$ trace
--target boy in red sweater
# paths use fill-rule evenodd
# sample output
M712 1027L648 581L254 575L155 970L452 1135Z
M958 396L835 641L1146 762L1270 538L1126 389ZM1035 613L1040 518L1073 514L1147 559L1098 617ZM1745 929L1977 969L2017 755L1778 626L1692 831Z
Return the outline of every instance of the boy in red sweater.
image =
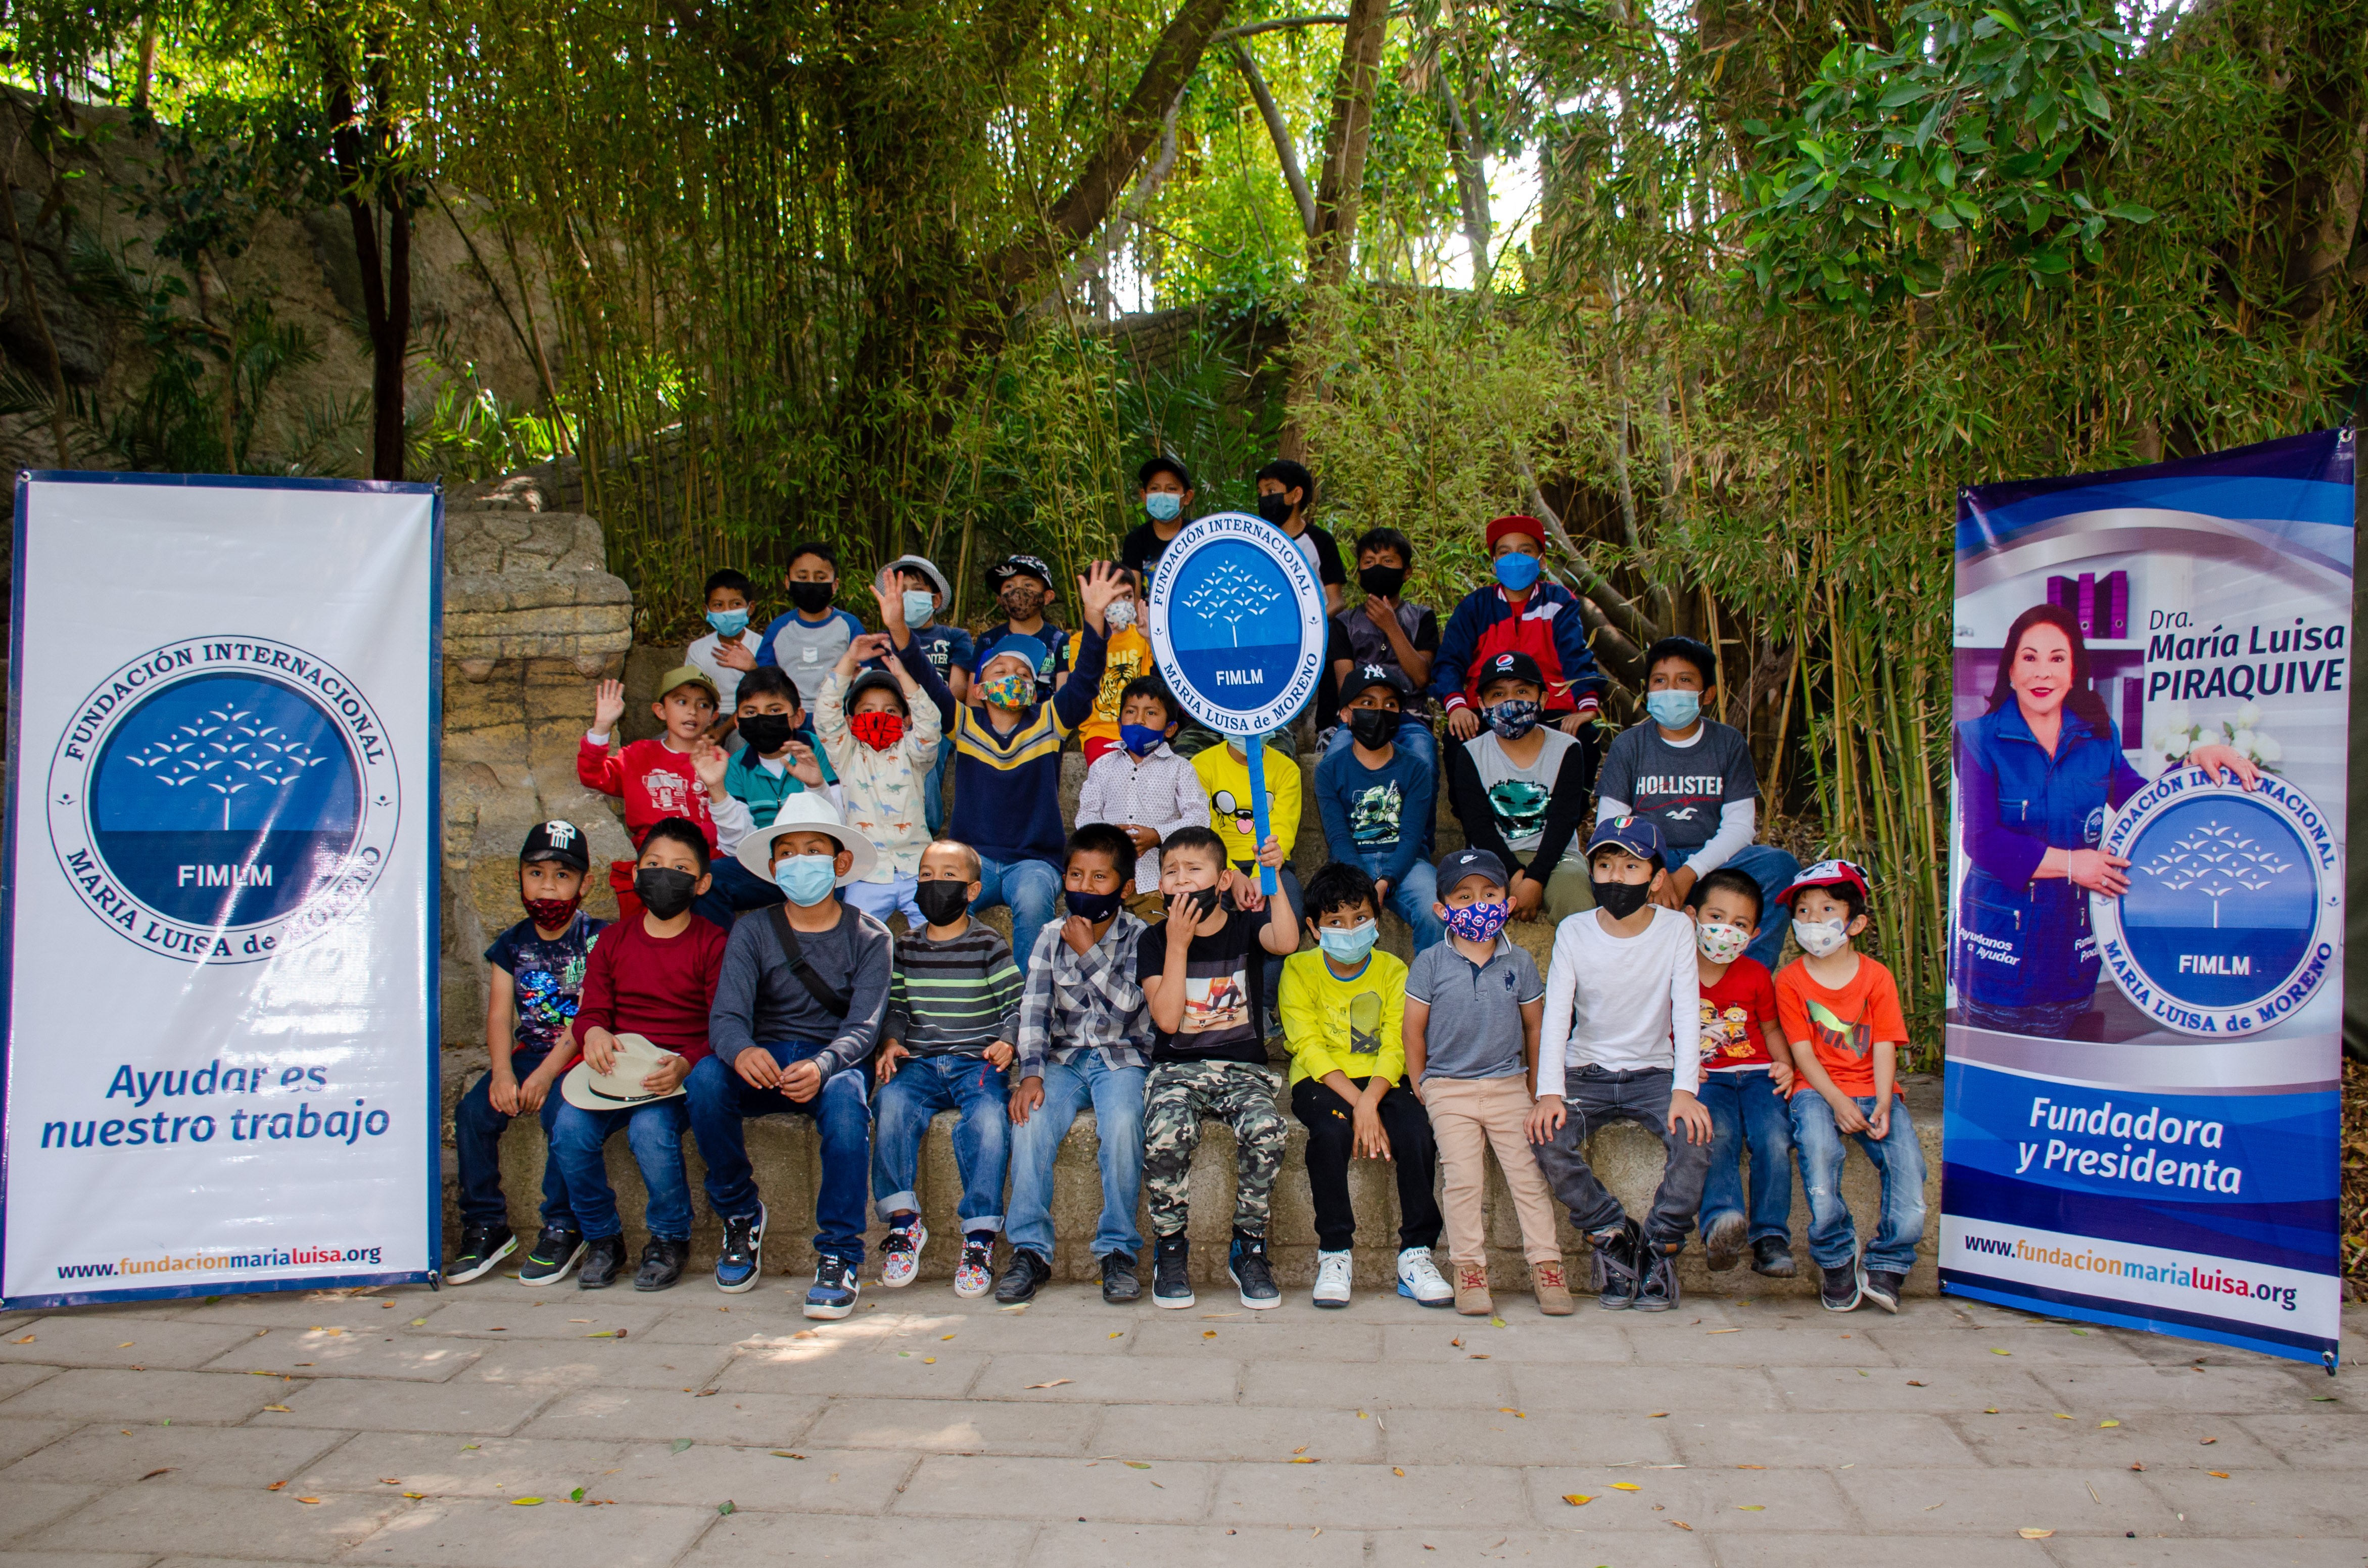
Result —
M654 824L669 817L684 817L700 828L711 858L718 848L717 828L710 800L711 790L695 763L697 753L714 744L704 733L719 711L720 697L712 676L688 664L666 674L651 710L665 728L659 737L633 741L612 752L613 732L626 707L622 681L606 679L598 685L592 727L578 744L577 775L584 786L623 800L626 831L638 851ZM609 867L609 886L619 898L620 921L636 912L632 898L636 863L618 860Z

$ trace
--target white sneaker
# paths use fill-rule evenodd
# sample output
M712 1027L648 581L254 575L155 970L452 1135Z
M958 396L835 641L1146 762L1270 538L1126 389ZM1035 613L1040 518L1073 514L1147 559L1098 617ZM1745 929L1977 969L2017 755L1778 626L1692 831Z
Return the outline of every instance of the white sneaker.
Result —
M1337 1251L1319 1251L1317 1255L1317 1273L1313 1292L1313 1304L1319 1308L1344 1308L1349 1304L1352 1281L1352 1252L1346 1250Z
M1409 1247L1401 1251L1396 1258L1397 1293L1427 1308L1447 1308L1454 1303L1454 1290L1439 1272L1429 1248Z

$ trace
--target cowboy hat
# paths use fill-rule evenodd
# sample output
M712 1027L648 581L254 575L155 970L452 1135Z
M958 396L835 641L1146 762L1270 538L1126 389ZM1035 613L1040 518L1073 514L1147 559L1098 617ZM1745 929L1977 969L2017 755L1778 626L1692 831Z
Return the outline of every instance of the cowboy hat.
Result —
M683 1083L662 1094L646 1090L643 1082L676 1056L636 1033L616 1035L613 1068L608 1074L595 1072L588 1060L580 1060L562 1080L561 1093L566 1103L589 1111L625 1109L687 1094Z
M771 824L753 829L740 839L734 853L745 869L769 886L773 881L773 844L780 835L792 831L812 831L827 835L853 857L849 870L835 879L840 887L862 879L877 861L877 849L868 838L846 826L826 794L808 790L785 797Z

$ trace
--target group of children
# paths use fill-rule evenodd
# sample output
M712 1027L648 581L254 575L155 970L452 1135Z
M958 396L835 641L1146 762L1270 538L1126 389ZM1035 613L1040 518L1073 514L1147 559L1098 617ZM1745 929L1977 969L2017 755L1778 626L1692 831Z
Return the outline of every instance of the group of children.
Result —
M627 1259L602 1149L622 1129L649 1193L635 1287L664 1290L684 1271L692 1211L681 1135L696 1138L723 1238L715 1281L729 1292L757 1282L768 1215L744 1142L750 1116L811 1116L821 1143L809 1317L853 1312L871 1218L882 1221L879 1283L909 1285L928 1238L916 1181L921 1139L938 1111L956 1112L958 1295L1024 1302L1052 1276L1053 1160L1078 1111L1094 1109L1103 1202L1092 1244L1108 1301L1140 1297L1144 1188L1154 1302L1190 1306L1190 1173L1204 1121L1225 1123L1237 1151L1228 1270L1246 1307L1278 1304L1267 1239L1290 1113L1304 1125L1318 1244L1315 1304L1345 1306L1352 1290L1350 1159L1392 1161L1398 1192L1397 1292L1423 1305L1490 1312L1482 1215L1489 1149L1507 1179L1541 1310L1572 1310L1553 1205L1590 1238L1591 1286L1604 1307L1665 1311L1678 1301L1673 1258L1698 1223L1713 1267L1788 1276L1793 1162L1800 1160L1825 1305L1896 1307L1922 1224L1922 1157L1894 1079L1905 1027L1889 972L1850 945L1866 922L1867 878L1842 860L1809 869L1752 840L1755 786L1742 736L1705 715L1715 656L1683 638L1647 651L1647 720L1613 739L1598 777L1594 728L1601 687L1568 592L1541 577L1543 525L1508 517L1487 529L1497 580L1439 619L1401 597L1413 549L1389 529L1357 541L1361 606L1337 602L1315 785L1329 858L1302 884L1287 859L1302 808L1297 767L1270 768L1269 835L1257 836L1244 753L1190 724L1155 671L1139 616L1144 575L1190 511L1190 475L1163 457L1141 474L1147 521L1077 582L1078 630L1049 622L1053 574L1033 557L1008 557L989 574L1006 618L977 636L937 624L948 586L932 562L905 556L871 585L881 632L835 607L837 558L822 544L798 548L784 584L794 608L753 633L747 579L722 572L708 585L709 625L652 705L662 733L617 746L622 687L602 682L577 768L585 784L620 798L637 858L608 868L621 918L606 930L578 907L593 866L580 828L544 823L521 849L522 922L491 946L490 1068L456 1113L463 1235L447 1278L477 1278L515 1251L495 1165L507 1119L539 1113L549 1142L541 1233L518 1267L522 1284L611 1285ZM1631 1218L1581 1152L1594 1130L1625 1119L1663 1137L1668 1161L1648 1214ZM1305 517L1313 479L1285 462L1260 472L1261 511L1342 595L1338 548ZM1884 1174L1883 1221L1861 1256L1838 1184L1850 1139ZM1447 788L1468 846L1437 857L1431 841L1442 754L1424 694L1445 710ZM1073 828L1061 820L1059 758L1074 736L1089 764ZM1544 915L1557 923L1545 976L1504 927ZM1411 965L1375 946L1384 908L1414 928ZM1762 914L1785 904L1804 957L1770 977L1786 926ZM1010 942L977 916L997 903L1011 911Z

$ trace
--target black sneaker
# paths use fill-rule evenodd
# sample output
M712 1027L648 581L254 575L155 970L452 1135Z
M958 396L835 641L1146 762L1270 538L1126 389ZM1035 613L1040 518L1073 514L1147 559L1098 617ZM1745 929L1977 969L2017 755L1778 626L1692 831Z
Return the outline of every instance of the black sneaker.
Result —
M1759 1238L1750 1244L1753 1256L1752 1270L1769 1278L1790 1278L1796 1275L1796 1264L1787 1241L1782 1237L1768 1236Z
M1046 1260L1030 1249L1015 1247L1005 1271L995 1288L995 1298L999 1304L1009 1305L1030 1301L1051 1277L1050 1266Z
M1745 1249L1748 1226L1742 1214L1731 1212L1721 1216L1702 1232L1708 1268L1713 1271L1725 1271L1736 1267Z
M1121 1251L1115 1251L1101 1257L1101 1290L1103 1301L1112 1304L1126 1304L1139 1301L1141 1290L1134 1255Z
M506 1223L465 1225L461 1243L445 1273L445 1283L455 1284L471 1282L489 1272L517 1247L517 1236Z
M1820 1302L1827 1311L1849 1312L1861 1305L1863 1278L1854 1260L1839 1266L1821 1267Z
M582 1233L572 1229L546 1225L524 1260L518 1277L520 1284L530 1287L550 1286L564 1278L583 1256L586 1244Z
M1899 1311L1899 1297L1905 1282L1905 1276L1891 1270L1865 1270L1861 1283L1861 1297L1887 1312L1896 1313Z
M1153 1298L1156 1306L1167 1309L1187 1309L1194 1306L1196 1299L1189 1277L1190 1241L1188 1235L1179 1234L1156 1238L1155 1242Z
M768 1216L761 1202L756 1214L723 1220L723 1239L715 1267L715 1279L718 1289L728 1293L743 1293L754 1288L761 1274L761 1246Z
M580 1290L600 1290L612 1285L625 1266L625 1244L621 1234L590 1240L584 1247L578 1282Z
M1247 1308L1257 1310L1271 1309L1280 1305L1281 1294L1273 1279L1263 1236L1235 1231L1229 1251L1228 1274L1238 1288L1240 1302Z
M1639 1312L1666 1312L1679 1304L1680 1294L1675 1255L1650 1242L1644 1245L1639 1272L1639 1287L1633 1305Z
M855 1310L860 1291L856 1264L830 1254L819 1256L814 1282L804 1298L803 1314L809 1319L834 1321L848 1318Z
M654 1291L669 1288L677 1282L685 1270L689 1255L688 1239L654 1237L647 1242L642 1254L634 1280L634 1288L641 1291Z
M1638 1255L1642 1243L1641 1232L1633 1220L1625 1220L1617 1233L1591 1237L1590 1271L1592 1288L1598 1291L1600 1305L1606 1310L1625 1310L1634 1305L1641 1285Z

